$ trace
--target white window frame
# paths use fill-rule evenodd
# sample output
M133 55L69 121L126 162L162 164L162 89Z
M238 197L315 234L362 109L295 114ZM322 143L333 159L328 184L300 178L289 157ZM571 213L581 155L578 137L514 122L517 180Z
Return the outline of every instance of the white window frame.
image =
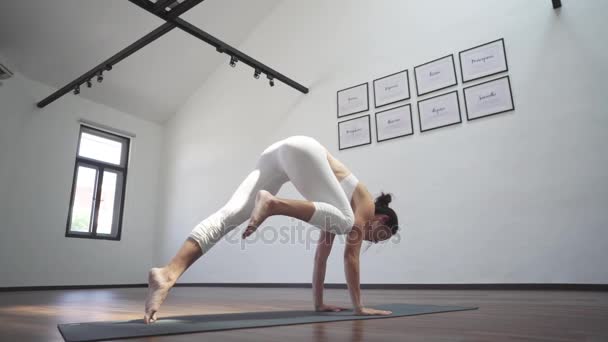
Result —
M127 176L130 146L130 138L85 125L81 125L78 137L78 144L74 169L73 181L66 228L66 237L112 240L119 241L121 237L125 198L126 194ZM89 232L80 232L71 230L72 212L76 193L78 168L82 166L96 169L96 182L94 192L89 228ZM102 234L97 232L99 210L101 202L101 193L103 181L104 170L115 171L118 175L122 175L122 179L117 179L117 186L116 193L121 193L120 202L118 205L119 210L114 210L113 226L111 234ZM83 133L91 134L97 136L119 142L122 146L121 160L119 165L81 156L79 154L82 137Z

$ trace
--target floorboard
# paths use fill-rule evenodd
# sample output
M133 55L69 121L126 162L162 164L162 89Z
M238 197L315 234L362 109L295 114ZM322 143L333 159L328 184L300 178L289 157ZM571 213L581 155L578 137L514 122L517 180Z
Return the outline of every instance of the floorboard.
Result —
M134 339L128 341L219 341L402 341L582 341L593 342L608 341L608 292L465 290L364 290L363 295L366 305L395 302L421 304L479 306L479 310L376 320L338 322L238 330ZM63 341L56 324L92 321L142 319L146 288L128 288L121 289L34 291L0 292L0 341ZM175 287L159 313L159 318L182 315L280 310L306 310L311 308L311 289L201 288ZM348 296L346 290L328 289L325 296L329 304L349 305Z

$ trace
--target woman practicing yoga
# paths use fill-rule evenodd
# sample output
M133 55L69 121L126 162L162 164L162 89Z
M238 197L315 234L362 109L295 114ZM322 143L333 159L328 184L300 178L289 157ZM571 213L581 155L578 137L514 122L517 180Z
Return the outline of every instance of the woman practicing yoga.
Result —
M144 322L148 324L157 320L156 314L169 291L186 269L233 229L249 219L247 227L241 236L246 239L270 216L283 215L299 219L321 229L321 233L316 251L313 278L313 296L316 311L341 311L345 308L324 304L323 287L327 260L336 234L347 234L344 256L344 269L350 295L355 313L359 315L387 315L392 312L362 307L359 278L359 257L362 240L376 242L388 239L398 230L397 214L388 206L392 196L383 194L374 201L367 189L341 162L336 159L314 138L303 136L292 136L272 144L263 151L254 170L246 177L226 204L220 209L194 227L186 240L169 264L161 268L152 268L149 273L149 290L145 308ZM274 197L282 185L289 180L306 200L296 200Z

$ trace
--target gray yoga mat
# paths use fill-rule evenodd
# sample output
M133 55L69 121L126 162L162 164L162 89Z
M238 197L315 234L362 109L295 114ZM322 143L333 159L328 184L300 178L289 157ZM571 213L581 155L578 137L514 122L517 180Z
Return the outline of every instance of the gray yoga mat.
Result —
M124 321L114 321L59 324L58 328L66 341L99 341L114 339L181 334L236 329L265 327L324 322L357 320L368 319L377 319L445 312L469 310L475 310L477 307L444 306L404 304L387 304L374 306L373 308L393 311L390 316L354 316L351 310L333 313L320 313L312 311L280 311L236 313L224 314L177 316L161 318L154 323L147 325L143 323L143 319Z

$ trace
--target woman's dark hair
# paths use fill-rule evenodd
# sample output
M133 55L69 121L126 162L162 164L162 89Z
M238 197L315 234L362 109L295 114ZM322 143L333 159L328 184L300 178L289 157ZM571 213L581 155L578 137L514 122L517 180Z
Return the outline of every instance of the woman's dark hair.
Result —
M388 206L392 199L391 194L380 193L382 194L375 199L375 214L383 214L388 216L389 218L385 225L389 227L394 235L399 228L398 223L398 219L396 214L393 209Z

